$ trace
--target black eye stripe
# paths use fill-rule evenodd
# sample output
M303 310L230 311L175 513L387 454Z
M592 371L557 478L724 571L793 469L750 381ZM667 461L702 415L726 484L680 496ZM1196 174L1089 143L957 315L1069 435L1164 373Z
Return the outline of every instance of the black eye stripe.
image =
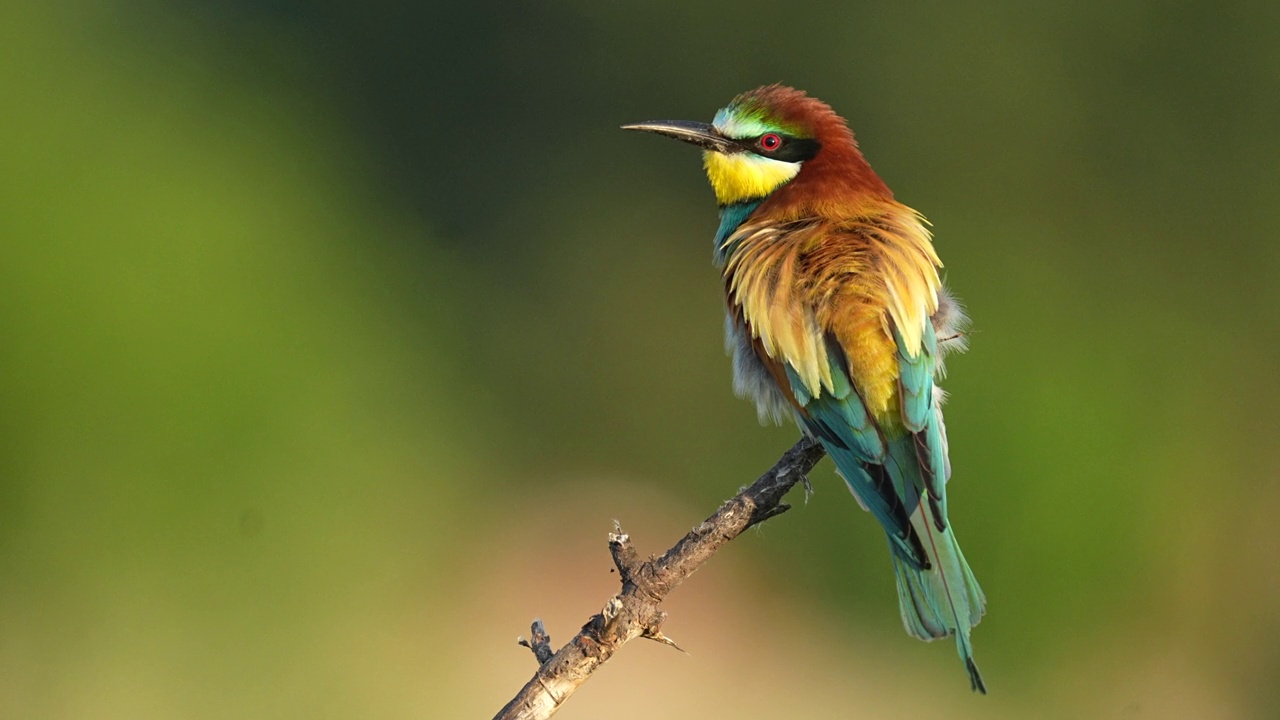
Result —
M811 159L816 156L821 147L817 140L809 138L801 138L785 135L781 133L766 133L758 137L740 140L739 145L745 150L761 156L787 162L799 162ZM770 150L763 147L762 139L771 135L777 136L780 142L774 149Z

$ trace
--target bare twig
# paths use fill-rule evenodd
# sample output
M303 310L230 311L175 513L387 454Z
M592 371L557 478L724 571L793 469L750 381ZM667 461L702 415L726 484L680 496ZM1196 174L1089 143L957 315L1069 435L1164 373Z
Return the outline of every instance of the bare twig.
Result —
M550 646L550 639L541 620L536 618L531 625L531 640L526 640L522 637L518 637L517 644L528 648L534 653L539 665L543 665L553 657L553 651Z
M615 532L609 535L609 549L622 581L622 588L598 614L589 619L576 636L546 661L536 647L540 623L535 623L533 644L522 642L536 651L540 665L533 677L493 720L541 720L551 717L571 694L626 642L640 636L680 648L660 632L666 616L658 607L668 594L726 544L748 528L786 511L790 507L780 501L795 484L801 481L825 453L819 443L804 437L756 482L739 492L660 557L641 562L629 538L615 523Z

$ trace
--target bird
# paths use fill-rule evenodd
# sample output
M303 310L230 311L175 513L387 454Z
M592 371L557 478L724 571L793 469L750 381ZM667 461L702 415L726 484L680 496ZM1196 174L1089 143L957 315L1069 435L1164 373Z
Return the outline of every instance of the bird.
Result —
M761 422L793 419L802 431L822 444L860 506L874 516L887 535L903 624L910 635L928 641L953 636L974 691L986 694L986 685L974 660L970 632L985 613L986 599L959 546L948 516L947 483L952 473L941 406L946 396L938 385L948 352L967 349L967 312L943 283L929 225L922 214L899 202L863 155L847 122L826 103L788 85L772 84L742 93L716 113L711 123L663 120L626 124L623 129L655 133L702 148L704 168L718 204L720 222L713 241L713 259L725 285L725 349L732 357L735 393L756 403Z

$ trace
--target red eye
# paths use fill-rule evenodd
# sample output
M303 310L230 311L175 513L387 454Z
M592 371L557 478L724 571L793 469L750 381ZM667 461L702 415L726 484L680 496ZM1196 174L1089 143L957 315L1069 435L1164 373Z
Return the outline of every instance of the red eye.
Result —
M760 137L758 141L759 146L764 149L770 151L778 149L782 143L782 139L777 133L769 133Z

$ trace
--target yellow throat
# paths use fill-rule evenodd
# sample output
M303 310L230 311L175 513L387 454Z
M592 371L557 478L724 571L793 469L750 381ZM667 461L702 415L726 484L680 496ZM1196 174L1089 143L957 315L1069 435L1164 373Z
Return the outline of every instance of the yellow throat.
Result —
M748 152L726 153L707 151L704 155L704 166L718 202L722 206L764 197L795 177L802 164L798 162L787 162L763 157Z

